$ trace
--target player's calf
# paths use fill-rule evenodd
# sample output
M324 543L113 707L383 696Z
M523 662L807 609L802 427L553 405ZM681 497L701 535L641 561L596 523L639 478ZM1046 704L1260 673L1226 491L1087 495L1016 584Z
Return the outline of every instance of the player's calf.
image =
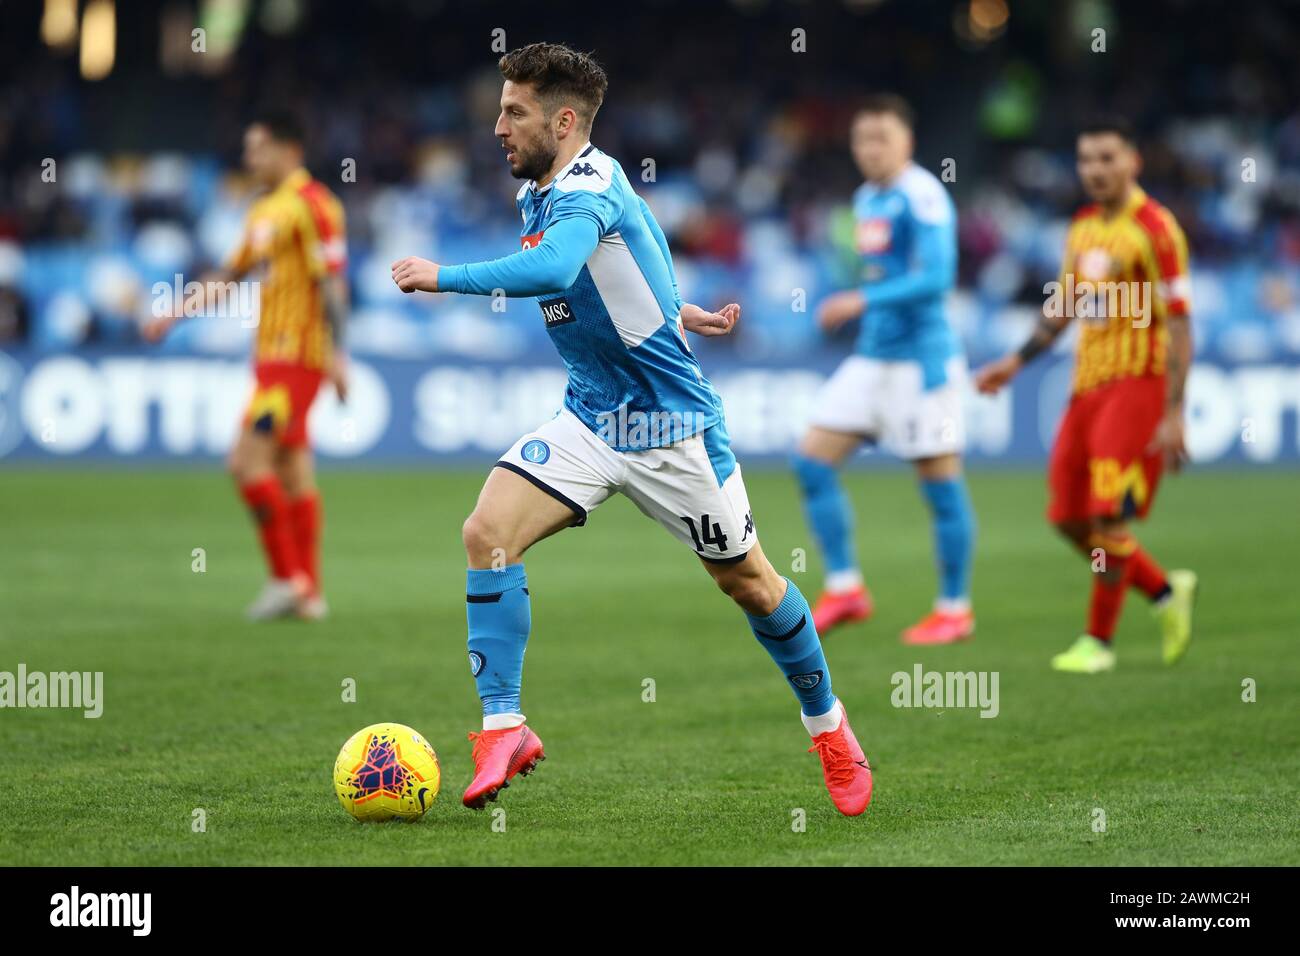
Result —
M761 615L769 614L779 605L786 589L786 582L775 570L756 543L741 561L726 564L704 561L705 565L721 590L748 614Z

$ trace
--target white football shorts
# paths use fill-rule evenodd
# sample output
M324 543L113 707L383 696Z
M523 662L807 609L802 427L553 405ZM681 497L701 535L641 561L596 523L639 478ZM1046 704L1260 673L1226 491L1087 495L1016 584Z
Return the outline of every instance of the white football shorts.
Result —
M914 361L885 361L854 355L845 359L820 389L814 401L810 425L835 431L860 435L883 446L906 461L962 452L966 443L963 409L967 378L965 359L956 355L945 364L946 382L929 390L924 389L922 364Z
M619 453L605 443L566 408L550 421L518 440L495 465L517 473L573 510L575 526L584 524L589 513L617 491L627 496L643 512L706 560L722 563L741 561L758 539L739 465L731 453L725 427L720 424L667 447Z

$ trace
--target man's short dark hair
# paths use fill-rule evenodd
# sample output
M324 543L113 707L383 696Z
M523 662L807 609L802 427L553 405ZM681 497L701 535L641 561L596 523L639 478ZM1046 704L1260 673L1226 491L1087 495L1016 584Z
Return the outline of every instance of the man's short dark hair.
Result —
M913 111L910 105L902 96L892 93L876 93L868 96L861 101L855 115L869 114L873 115L890 114L898 118L909 130L913 130L915 121Z
M498 62L502 77L512 82L531 85L549 114L564 105L573 105L584 127L589 129L596 113L602 104L608 85L606 73L591 55L575 51L564 45L540 42L524 46L502 56Z
M1107 134L1114 134L1130 146L1136 146L1136 135L1132 124L1124 117L1117 114L1108 114L1104 113L1092 116L1080 126L1077 136Z
M250 125L259 125L264 127L274 141L300 146L304 144L304 133L302 124L297 115L289 110L273 108L261 111L255 115Z

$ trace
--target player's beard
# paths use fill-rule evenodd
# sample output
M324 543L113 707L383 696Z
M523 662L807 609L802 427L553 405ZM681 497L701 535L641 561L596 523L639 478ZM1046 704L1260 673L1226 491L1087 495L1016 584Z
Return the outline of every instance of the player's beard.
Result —
M531 149L516 148L516 165L512 170L512 174L515 178L527 180L538 180L545 176L553 168L558 152L558 140L554 138L541 141Z

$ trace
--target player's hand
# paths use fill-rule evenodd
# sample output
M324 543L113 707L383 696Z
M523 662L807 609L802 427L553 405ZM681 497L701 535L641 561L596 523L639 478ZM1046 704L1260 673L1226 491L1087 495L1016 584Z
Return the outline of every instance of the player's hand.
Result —
M1185 443L1185 431L1183 413L1181 408L1167 410L1146 450L1150 454L1158 453L1163 455L1165 466L1172 472L1179 472L1190 458Z
M737 303L729 303L716 312L709 312L694 304L687 303L681 309L680 316L683 327L689 331L706 336L720 336L728 334L733 330L740 316L741 308Z
M176 316L169 314L161 316L151 316L140 323L139 331L143 339L148 343L155 344L161 341L167 335L177 322Z
M408 257L394 262L391 267L393 280L404 293L423 291L433 293L438 291L439 264L417 257Z
M817 323L824 332L831 332L848 322L858 317L865 311L868 304L864 295L860 290L852 289L835 293L823 300L818 308L817 315Z
M346 404L349 388L349 377L348 360L345 353L337 351L334 354L326 373L328 379L333 386L340 403Z
M974 374L974 383L978 392L990 395L995 394L1013 378L1020 370L1023 364L1021 358L1016 354L1011 354L983 366Z

